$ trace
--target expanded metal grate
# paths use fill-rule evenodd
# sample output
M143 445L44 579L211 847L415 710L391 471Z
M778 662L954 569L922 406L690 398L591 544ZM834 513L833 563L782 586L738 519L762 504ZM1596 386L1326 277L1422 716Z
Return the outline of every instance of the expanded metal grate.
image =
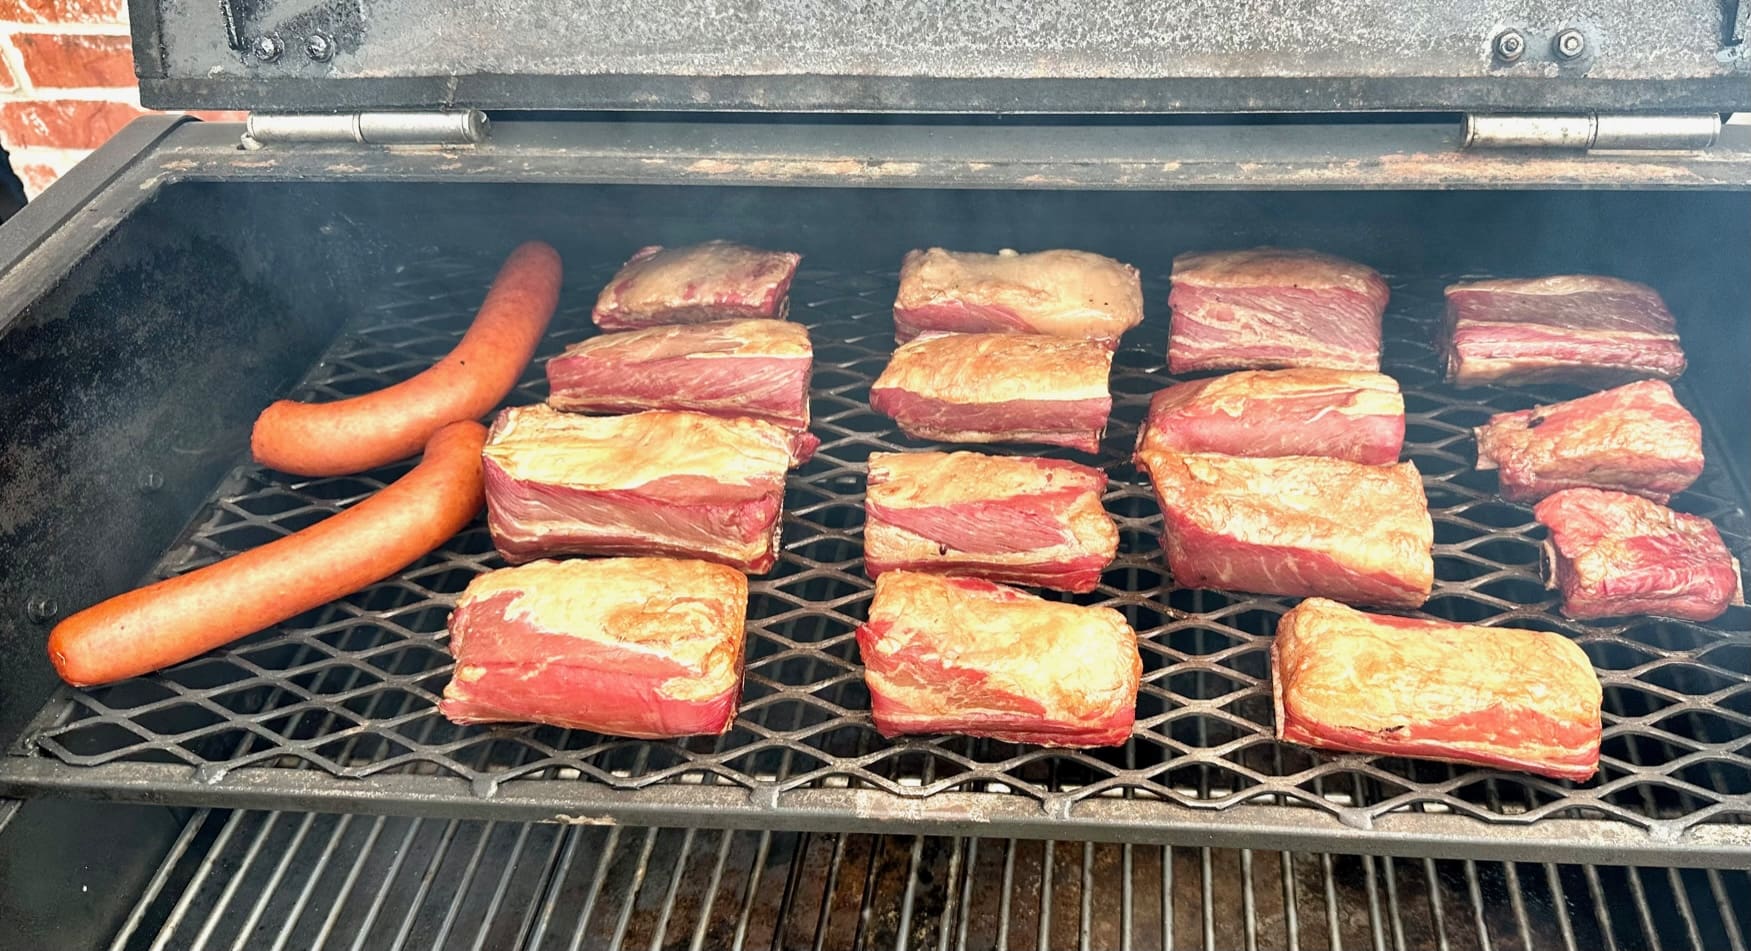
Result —
M1528 508L1496 499L1493 473L1474 473L1471 428L1494 413L1576 394L1557 389L1459 391L1440 384L1433 346L1444 277L1395 280L1385 365L1407 392L1407 455L1423 472L1436 528L1436 585L1427 616L1562 631L1582 644L1605 682L1606 723L1600 776L1584 784L1390 757L1321 754L1272 740L1267 645L1290 600L1174 589L1163 574L1156 503L1128 456L1149 395L1164 385L1165 313L1157 313L1119 350L1112 379L1116 408L1100 461L1113 477L1105 504L1121 525L1121 554L1096 591L1072 600L1119 608L1140 633L1145 669L1134 738L1122 748L1076 753L953 736L885 741L872 729L853 633L871 594L860 567L863 465L870 451L920 447L867 407L867 387L891 354L894 273L803 270L793 288L793 317L810 325L816 345L813 410L820 453L790 477L780 564L752 585L746 682L739 719L725 736L647 743L541 726L454 727L433 709L451 670L443 632L450 602L473 576L500 565L481 522L394 579L176 669L107 688L60 691L0 767L0 789L28 795L49 790L184 803L812 830L944 831L1414 854L1602 858L1623 852L1666 864L1743 863L1751 853L1751 618L1740 608L1711 625L1655 620L1586 624L1562 619L1540 579L1539 533ZM317 400L356 395L409 376L448 350L470 318L496 262L435 258L409 267L334 344L295 395ZM303 480L244 464L232 472L158 570L181 572L321 520L404 473L407 464L352 478ZM1716 463L1675 505L1714 519L1741 560L1748 557L1746 514L1725 468ZM545 355L589 334L588 298L608 272L574 268ZM534 402L545 394L538 363L514 398ZM1166 286L1152 281L1146 295L1157 312Z
M337 948L614 949L1132 949L1136 951L1385 948L1409 951L1743 949L1751 927L1751 875L1738 871L1652 869L966 838L567 827L542 824L202 810L191 818L110 946L114 951Z

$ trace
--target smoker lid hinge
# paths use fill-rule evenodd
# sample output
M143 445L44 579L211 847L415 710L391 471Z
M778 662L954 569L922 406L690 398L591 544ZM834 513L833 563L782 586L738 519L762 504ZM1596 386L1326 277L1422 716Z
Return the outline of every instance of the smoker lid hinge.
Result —
M242 140L245 149L259 149L270 145L317 144L353 144L387 146L455 146L479 144L490 134L490 120L477 108L453 111L403 112L364 112L345 114L249 114Z
M1466 114L1462 147L1469 149L1512 148L1589 150L1703 150L1716 143L1722 123L1719 114Z

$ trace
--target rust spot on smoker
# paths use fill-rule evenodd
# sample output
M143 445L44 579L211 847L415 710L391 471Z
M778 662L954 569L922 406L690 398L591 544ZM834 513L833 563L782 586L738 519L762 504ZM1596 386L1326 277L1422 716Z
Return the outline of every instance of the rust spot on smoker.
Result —
M339 163L327 165L325 170L332 173L363 173L367 171L366 167L357 164Z
M615 818L607 816L570 815L561 813L554 816L550 821L557 824L591 826L613 826L619 824Z
M1559 181L1586 184L1634 184L1654 180L1670 183L1703 181L1695 170L1676 163L1617 160L1582 154L1559 158L1504 159L1496 156L1466 153L1413 153L1406 155L1385 155L1378 162L1382 171L1401 180L1419 182L1462 180L1498 183L1544 183Z
M762 179L784 179L800 177L841 178L867 178L910 177L919 174L921 164L914 162L890 162L868 163L853 159L826 161L756 159L743 162L720 159L699 159L689 165L688 170L693 173L717 176L743 176Z

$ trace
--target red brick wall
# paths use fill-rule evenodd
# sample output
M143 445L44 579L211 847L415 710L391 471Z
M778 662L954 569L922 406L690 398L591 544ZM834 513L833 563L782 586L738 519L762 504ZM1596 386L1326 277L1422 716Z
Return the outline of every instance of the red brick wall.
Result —
M0 0L0 142L29 194L34 196L141 112L133 69L125 0Z

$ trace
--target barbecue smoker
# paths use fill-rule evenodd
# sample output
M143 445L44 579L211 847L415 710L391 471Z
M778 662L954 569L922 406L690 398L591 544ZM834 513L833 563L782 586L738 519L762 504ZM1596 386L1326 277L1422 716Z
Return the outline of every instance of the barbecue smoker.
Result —
M1677 387L1706 430L1707 471L1675 505L1714 520L1739 559L1750 558L1751 132L1720 117L1751 106L1746 4L1720 0L1301 4L1174 2L585 4L358 0L313 4L133 2L143 101L158 107L251 109L248 126L142 118L0 230L0 700L3 892L8 946L155 948L1746 948L1751 935L1751 617L1742 607L1711 623L1564 620L1541 579L1540 527L1474 468L1472 429L1491 414L1578 395L1561 387L1455 389L1441 382L1437 340L1445 283L1484 276L1593 272L1651 283L1675 312L1691 364ZM753 581L742 711L725 736L648 743L535 727L454 727L433 709L452 668L441 633L454 595L498 561L481 521L396 578L174 669L99 689L61 687L43 651L53 621L113 593L247 549L346 508L407 470L406 463L353 478L293 478L249 462L250 423L275 398L340 399L413 375L452 347L509 249L535 237L559 247L567 270L559 315L514 403L544 398L541 361L589 334L594 295L634 248L725 238L804 254L790 309L815 338L813 461L790 474L778 567ZM1384 365L1406 392L1408 441L1434 513L1436 585L1425 616L1562 632L1584 647L1606 690L1602 771L1586 784L1388 757L1321 754L1273 740L1267 649L1288 600L1176 589L1164 575L1157 504L1128 456L1149 396L1166 383L1167 271L1178 252L1268 245L1314 248L1373 265L1391 284ZM891 311L902 254L927 248L1086 248L1143 269L1147 319L1123 340L1110 378L1116 407L1098 459L1121 536L1119 560L1079 603L1116 606L1141 634L1144 675L1134 738L1115 749L1073 753L952 736L885 741L872 728L853 632L872 592L861 566L863 462L872 451L919 447L868 407L868 388L895 348Z

